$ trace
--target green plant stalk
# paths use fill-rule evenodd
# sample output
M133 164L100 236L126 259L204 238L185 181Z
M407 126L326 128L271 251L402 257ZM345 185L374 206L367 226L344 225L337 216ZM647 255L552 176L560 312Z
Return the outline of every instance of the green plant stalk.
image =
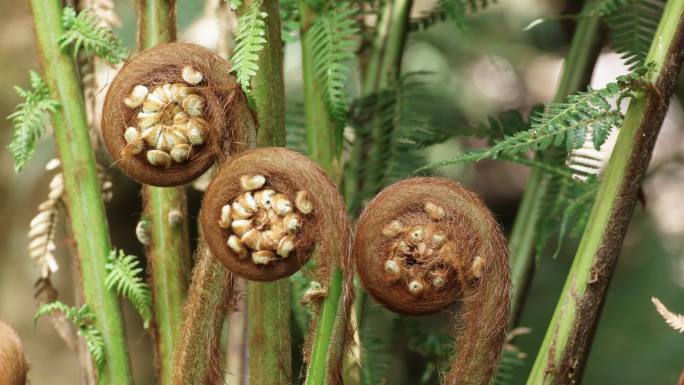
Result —
M391 2L385 2L372 46L361 90L362 96L368 96L390 85L400 75L401 61L407 35L408 17L412 4L412 0L399 0ZM363 194L359 194L359 189L355 179L361 176L361 164L365 163L364 158L363 142L370 139L372 146L367 155L369 159L367 163L379 167L369 167L363 181L380 181L384 179L385 168L378 165L382 164L381 158L390 144L384 136L381 125L375 123L370 138L357 138L354 143L349 162L349 173L345 180L345 198L348 203L350 213L355 216L360 209L364 199L369 197L363 196L377 191L369 192L366 187L362 187Z
M540 204L546 197L550 176L542 170L533 169L528 181L509 239L510 255L513 291L511 305L511 325L516 322L522 309L528 285L534 270L534 253L537 224L541 217ZM553 102L560 102L570 95L585 89L590 82L594 66L601 48L601 22L599 17L587 17L579 19L563 67L560 83ZM565 151L560 154L554 153L545 154L546 159L564 159ZM599 0L590 0L585 4L584 8L590 7Z
M189 244L186 196L185 187L159 187L143 185L142 192L144 205L142 219L149 223L150 243L146 249L153 300L154 319L152 332L155 342L155 359L158 372L158 383L162 385L171 385L173 380L174 366L172 358L174 347L180 338L181 326L183 319L183 302L187 294L191 257ZM138 0L138 45L141 50L153 47L159 44L176 40L175 0Z
M289 279L282 279L267 283L248 281L248 308L249 371L250 385L288 384L292 383L291 342L290 330L291 290ZM243 2L243 9L247 9L254 1L260 1L261 10L269 15L265 18L267 45L259 52L258 73L252 79L252 96L256 108L258 124L257 139L257 147L274 146L285 146L285 116L283 66L283 56L279 10L279 2L275 0L251 0Z
M67 205L73 233L76 240L84 298L96 315L95 325L104 338L106 363L98 376L99 385L121 385L134 384L125 339L125 332L119 299L114 291L109 291L105 285L107 257L112 249L99 180L96 171L95 155L90 140L83 96L74 59L71 54L58 48L57 40L64 33L61 23L62 9L61 2L57 0L30 0L41 67L53 98L61 103L61 107L54 115L52 120L55 138L63 169Z
M646 63L653 63L654 69L647 79L650 84L637 92L628 109L610 160L605 170L598 193L569 274L550 324L528 380L528 385L579 383L582 375L599 315L636 202L641 183L646 172L660 127L664 119L684 55L684 0L671 0L666 5L662 18L646 59Z
M342 151L342 136L337 134L337 130L325 106L322 89L313 75L313 48L307 38L307 32L317 17L316 12L308 6L307 1L299 0L302 55L302 64L305 104L305 124L308 156L319 164L339 186L343 174ZM306 380L306 385L323 385L329 383L338 367L344 347L344 338L347 321L342 301L343 273L338 260L332 263L333 270L327 289L327 294L322 304L313 336L311 355L308 362Z

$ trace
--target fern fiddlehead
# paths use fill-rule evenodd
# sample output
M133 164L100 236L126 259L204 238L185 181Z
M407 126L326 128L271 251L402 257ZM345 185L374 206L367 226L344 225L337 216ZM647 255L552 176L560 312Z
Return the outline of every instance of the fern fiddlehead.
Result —
M229 153L226 147L231 143L247 143L250 138L235 136L243 132L230 127L240 119L248 118L239 107L246 104L244 96L230 72L230 65L224 60L207 50L196 45L179 43L166 43L144 51L127 62L112 83L105 99L102 122L102 132L109 152L122 170L138 181L155 186L173 186L186 183L194 179L211 166L217 159Z
M291 275L307 262L316 248L316 271L330 272L332 255L348 256L348 243L350 236L350 228L343 202L335 185L321 168L304 156L289 150L278 148L260 148L237 155L224 164L209 187L203 203L200 217L204 236L215 257L236 274L251 280L270 281ZM327 283L327 278L322 275L318 280L324 288Z
M510 282L506 243L500 228L491 213L476 195L454 182L437 178L413 178L391 185L378 194L369 204L360 217L356 228L353 252L357 271L366 290L379 302L394 311L409 314L426 314L438 311L458 300L461 304L455 344L458 352L445 379L445 384L487 384L493 375L504 340L510 300Z
M16 332L7 324L0 319L0 376L3 380L3 384L10 385L25 385L29 366L27 360L22 344Z

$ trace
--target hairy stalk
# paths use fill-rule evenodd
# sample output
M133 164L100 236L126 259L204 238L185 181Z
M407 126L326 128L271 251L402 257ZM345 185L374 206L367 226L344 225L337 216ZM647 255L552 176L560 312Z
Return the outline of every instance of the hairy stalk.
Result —
M290 322L290 284L288 279L282 279L267 283L248 281L247 312L248 310L249 372L250 384L256 385L269 384L288 384L292 382ZM267 45L259 52L257 75L252 78L252 96L255 104L259 129L257 135L257 146L285 146L283 58L279 9L279 2L275 0L250 0L243 2L242 9L248 9L254 2L260 1L260 9L268 15L265 20Z
M351 294L351 289L343 296L344 289L351 287L351 271L344 276L341 266L342 255L333 255L332 268L329 272L327 294L320 308L309 335L311 347L305 383L311 385L336 384L339 380L342 356L345 347L351 298L346 294ZM307 34L317 16L316 12L308 6L306 1L300 0L300 29L301 33L303 82L304 82L307 152L310 158L319 163L326 172L338 185L341 181L343 170L341 155L342 143L341 131L337 130L324 102L324 95L321 84L315 79L313 67L313 45Z
M175 371L173 381L174 385L214 385L223 383L221 344L221 332L226 315L232 304L235 289L233 275L220 263L212 255L202 239L196 253L197 262L193 270L192 281L185 308L185 320L183 324L183 333L174 352Z
M56 0L31 0L31 5L41 65L53 98L62 104L53 119L54 133L63 168L66 202L77 247L84 297L96 316L95 325L103 337L105 344L105 365L99 376L99 385L124 385L133 383L120 304L116 294L105 287L107 272L105 266L111 247L99 180L97 176L94 152L91 145L83 97L74 60L70 54L59 49L57 42L63 31L61 20L62 10L61 3Z
M516 322L520 314L528 285L534 270L534 257L535 237L536 227L541 215L539 211L540 205L547 193L550 176L542 170L533 169L524 192L509 239L513 292L511 306L511 325ZM563 100L569 95L585 89L590 82L594 66L601 48L600 17L585 17L579 19L564 64L560 83L553 101L558 102ZM564 160L565 153L544 154L547 158ZM590 9L598 0L589 0L583 8Z
M153 332L155 355L159 384L170 385L173 380L174 366L172 361L173 349L179 340L183 313L182 309L188 286L188 281L191 261L188 234L187 208L185 187L159 187L143 184L142 190L143 202L143 214L141 219L149 222L150 242L146 249L153 300L154 317ZM175 40L176 31L175 12L175 0L138 0L138 47L142 50Z
M407 34L408 17L413 2L409 0L400 0L385 3L376 31L362 86L362 96L368 96L392 83L400 75L401 61ZM381 124L375 124L370 138L357 137L354 142L348 169L348 176L345 180L345 198L348 203L350 213L356 215L362 206L363 200L368 198L377 191L366 185L370 183L380 183L384 178L385 167L380 157L386 153L389 144L386 139L390 136L383 133ZM363 175L362 194L358 194L359 187L357 180L361 179L361 166L364 162L371 165ZM368 154L364 154L363 143L369 140L373 143Z
M580 382L600 312L637 199L639 189L649 163L658 133L668 108L670 99L684 56L684 0L668 1L645 62L655 65L647 80L651 82L638 92L629 106L610 160L605 170L593 208L560 298L528 380L527 384L564 384Z

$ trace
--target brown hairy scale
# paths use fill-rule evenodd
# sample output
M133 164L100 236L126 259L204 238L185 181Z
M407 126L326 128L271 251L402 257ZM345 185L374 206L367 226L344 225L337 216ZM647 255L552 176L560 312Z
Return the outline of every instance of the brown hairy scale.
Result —
M507 246L500 227L490 211L476 195L455 182L440 178L411 178L390 186L378 194L368 205L358 220L353 250L357 270L365 289L379 302L394 311L409 314L426 314L438 311L457 301L461 304L456 325L455 356L444 380L445 384L487 385L494 372L504 341L510 301L510 270L508 264ZM442 231L446 237L439 251L417 260L413 256L419 254L414 246L400 260L403 264L401 278L392 277L386 270L385 262L396 253L397 243L404 235L392 237L382 233L393 220L398 220L407 228L424 227L427 232ZM432 271L444 272L446 278L443 286L436 289L427 281L424 290L418 294L409 292L407 282L417 276L429 276ZM426 206L428 202L444 210L438 221L430 216Z
M29 366L20 339L14 330L0 319L0 385L26 385L27 370Z
M245 145L254 138L245 137L247 131L235 128L253 120L252 113L247 104L246 97L236 82L229 63L212 52L198 45L183 43L165 43L146 50L129 59L113 80L105 99L102 117L102 134L107 147L112 157L125 173L142 183L158 186L171 186L180 185L191 181L205 171L217 160L231 153L230 148L236 145ZM182 71L185 66L190 66L203 75L203 80L191 89L206 101L203 117L209 124L207 135L203 145L192 148L189 160L179 164L174 163L166 168L152 165L147 161L145 153L133 154L124 137L124 133L127 127L136 126L139 108L129 108L124 102L136 85L144 85L150 90L157 86L167 83L185 83L182 76Z
M210 185L204 198L200 216L204 237L213 255L229 269L243 278L260 281L270 281L291 275L307 262L316 249L316 276L323 287L327 287L333 256L336 260L339 254L341 261L349 261L350 227L343 200L335 184L319 166L303 155L283 148L260 148L242 153L233 157L222 166ZM244 192L240 185L240 177L246 175L262 175L267 179L264 188L269 188L286 195L293 203L298 191L306 190L314 209L307 215L302 215L302 224L296 238L294 249L287 258L279 259L265 265L257 265L249 258L241 258L226 245L230 234L219 226L222 207L235 199Z

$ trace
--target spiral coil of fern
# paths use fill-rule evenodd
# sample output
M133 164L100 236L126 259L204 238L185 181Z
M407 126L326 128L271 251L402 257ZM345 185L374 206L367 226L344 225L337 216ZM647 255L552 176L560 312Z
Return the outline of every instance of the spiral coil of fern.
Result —
M0 378L3 384L10 385L25 385L28 368L28 364L21 341L14 330L0 319Z
M242 120L249 118L239 109L246 104L246 97L237 84L229 63L210 51L197 45L182 43L166 43L143 51L128 61L113 80L104 102L102 122L102 133L107 147L112 157L125 173L142 183L158 186L175 186L189 182L208 169L216 160L230 153L228 147L236 143L246 143L249 139L239 135L244 132L233 128Z
M493 374L504 340L510 300L510 276L505 239L492 214L476 195L455 182L439 178L412 178L387 187L372 200L359 218L355 235L353 251L357 270L365 289L380 303L394 311L407 314L427 314L439 311L456 301L460 301L460 316L456 326L457 333L455 344L458 352L445 379L445 384L487 384Z
M318 165L299 153L282 148L269 148L265 147L248 151L233 157L221 167L208 189L202 205L200 219L204 236L214 256L229 269L241 277L258 281L271 281L291 275L307 262L316 248L316 271L320 276L318 281L324 288L327 283L327 273L331 268L331 255L336 254L342 256L342 261L349 261L349 249L351 230L342 198L335 184Z

